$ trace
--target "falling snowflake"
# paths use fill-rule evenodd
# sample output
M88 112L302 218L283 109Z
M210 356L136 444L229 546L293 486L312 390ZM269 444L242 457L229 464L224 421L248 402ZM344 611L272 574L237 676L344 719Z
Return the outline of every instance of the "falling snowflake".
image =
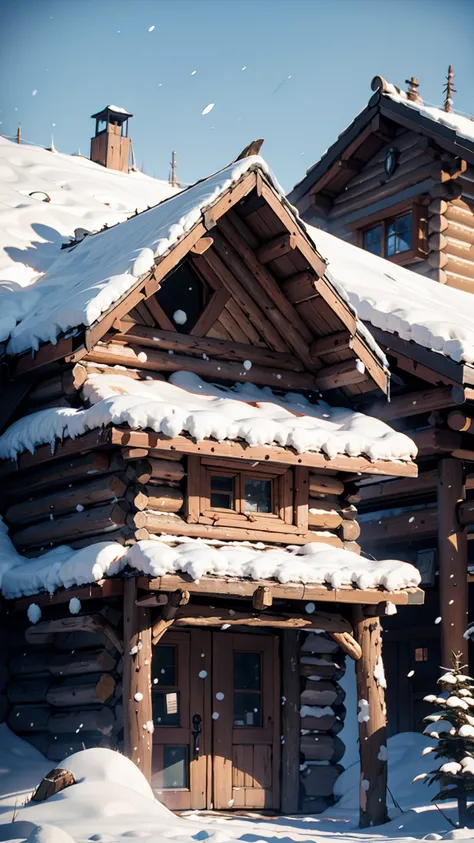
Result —
M191 76L193 76L197 74L197 72L198 71L194 70L191 72Z
M179 309L174 312L173 317L173 321L178 325L183 325L186 323L187 319L187 315L185 311Z
M32 624L36 624L40 620L42 613L41 608L35 603L31 603L28 608L27 613L28 619Z
M214 103L210 103L203 109L201 113L203 116L209 113L213 109L215 104Z
M252 367L252 363L250 360L246 360L243 362L243 366L245 370L249 371Z
M207 676L208 675L206 670L201 670L198 675L200 679L205 679Z
M148 32L153 32L155 29L155 25L153 25L148 28Z
M71 614L76 615L80 612L81 608L81 602L76 596L69 601L69 610Z
M33 97L37 95L38 91L37 89L33 89L32 91L32 95Z

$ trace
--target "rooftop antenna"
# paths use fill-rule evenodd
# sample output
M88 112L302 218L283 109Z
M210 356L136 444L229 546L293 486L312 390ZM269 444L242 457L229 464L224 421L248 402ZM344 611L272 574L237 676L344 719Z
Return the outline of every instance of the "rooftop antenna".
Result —
M408 90L407 93L408 99L412 101L416 101L420 99L418 92L419 84L417 78L412 76L410 79L405 80L405 82L408 86Z
M172 153L171 166L170 180L169 178L170 184L174 187L178 187L177 172L177 162L176 153L173 149Z
M453 85L453 80L454 76L453 69L451 65L449 65L446 85L443 89L443 93L445 93L444 112L451 112L453 102L452 98L452 94L457 92Z
M18 123L17 134L17 143L20 144L21 142L21 125L22 124Z

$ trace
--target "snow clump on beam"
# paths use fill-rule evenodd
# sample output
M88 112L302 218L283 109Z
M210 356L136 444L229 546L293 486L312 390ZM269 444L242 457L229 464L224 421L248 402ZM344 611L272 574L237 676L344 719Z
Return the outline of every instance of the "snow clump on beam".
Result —
M275 445L292 448L298 452L322 452L329 458L344 455L355 457L363 455L371 460L408 461L416 456L416 446L406 435L394 431L382 421L345 408L334 408L324 402L314 404L301 394L287 393L279 396L268 387L260 388L252 384L235 384L229 388L208 383L190 372L175 372L167 382L148 380L140 381L121 375L90 375L84 387L84 394L91 404L88 409L52 408L28 415L11 425L0 438L0 458L14 458L24 450L33 451L37 446L49 443L53 449L57 439L74 438L90 430L113 424L127 425L133 429L149 429L173 438L185 432L198 441L210 438L220 441L240 439L252 446Z
M67 546L59 546L37 558L29 559L18 554L9 537L5 526L0 520L0 558L2 562L3 574L0 584L3 595L8 599L36 594L42 591L53 593L60 587L68 588L97 582L105 577L117 575L127 566L148 576L155 577L178 573L188 574L195 582L206 576L214 576L256 580L273 580L284 584L301 583L330 586L336 588L355 586L360 589L382 588L390 592L418 586L421 579L418 570L408 563L392 560L374 561L366 559L351 551L332 547L322 542L310 543L301 547L276 548L269 550L248 542L214 543L201 540L170 537L138 542L128 548L113 542L100 542L76 551Z

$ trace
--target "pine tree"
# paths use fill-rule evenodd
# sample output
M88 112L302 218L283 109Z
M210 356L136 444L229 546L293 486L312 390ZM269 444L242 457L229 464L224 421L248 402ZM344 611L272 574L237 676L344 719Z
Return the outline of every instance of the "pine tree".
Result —
M466 807L469 794L474 801L474 680L463 673L462 653L453 653L453 666L437 680L443 691L439 696L429 695L423 699L435 705L439 712L423 718L429 724L424 728L424 733L437 740L437 745L424 750L423 755L434 751L437 759L441 759L442 763L438 769L431 771L427 780L429 784L437 781L440 786L439 792L432 801L457 799L458 805L459 824L464 827L472 816Z

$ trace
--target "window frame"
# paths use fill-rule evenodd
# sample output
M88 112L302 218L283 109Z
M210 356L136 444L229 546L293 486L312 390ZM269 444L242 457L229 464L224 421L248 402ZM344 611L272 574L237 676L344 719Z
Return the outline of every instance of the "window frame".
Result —
M230 529L240 528L246 531L243 537L248 537L248 531L260 531L266 533L270 541L280 541L282 533L305 535L309 532L307 520L309 493L307 468L259 464L255 467L236 465L234 460L215 459L190 455L187 460L186 522ZM272 501L271 512L244 511L245 500L244 485L246 479L271 481ZM234 480L234 509L211 506L211 476L232 476Z
M400 265L404 265L419 261L426 260L428 253L427 208L420 200L408 204L404 203L369 216L363 223L359 220L348 228L354 230L357 243L363 250L373 254L365 246L365 233L379 226L382 226L382 254L377 256ZM388 226L394 221L410 213L412 214L412 223L411 227L412 243L412 248L391 256L386 254L387 244Z

